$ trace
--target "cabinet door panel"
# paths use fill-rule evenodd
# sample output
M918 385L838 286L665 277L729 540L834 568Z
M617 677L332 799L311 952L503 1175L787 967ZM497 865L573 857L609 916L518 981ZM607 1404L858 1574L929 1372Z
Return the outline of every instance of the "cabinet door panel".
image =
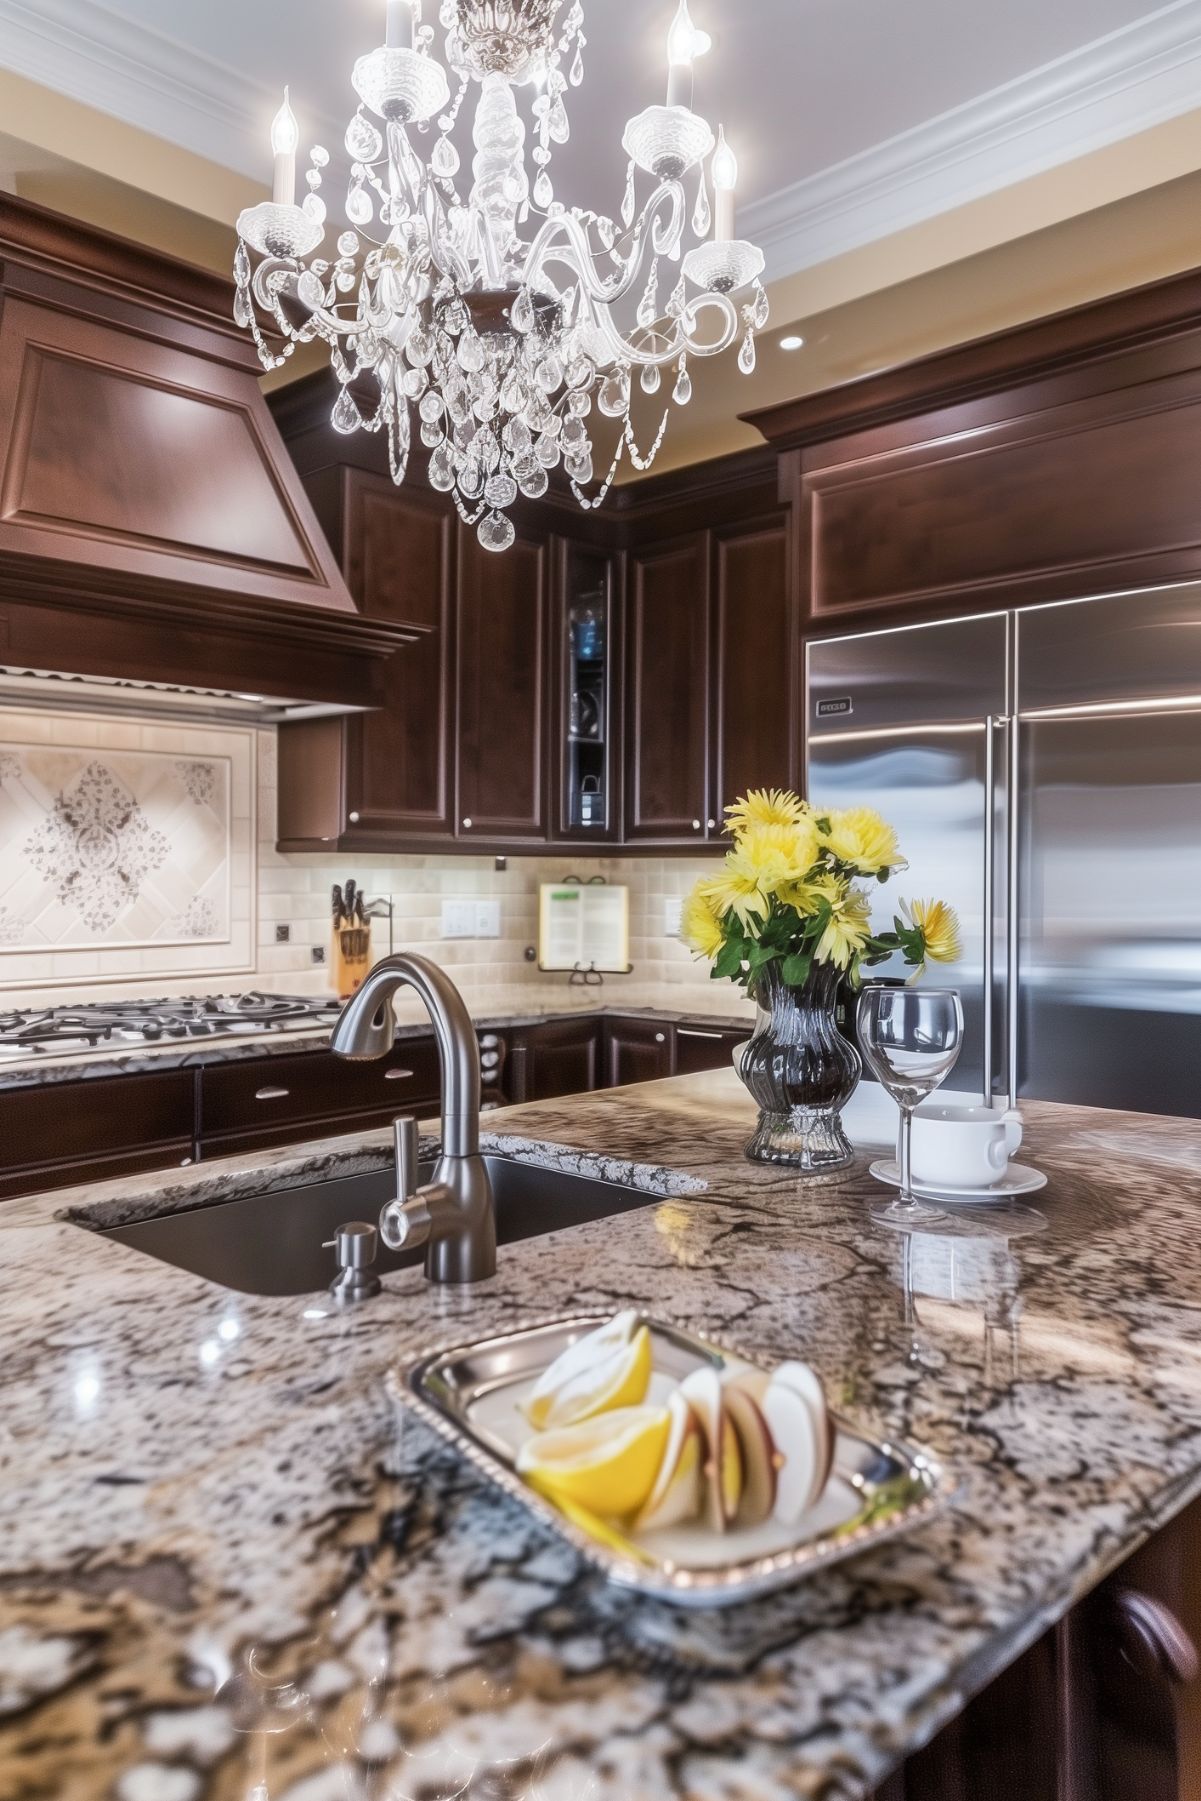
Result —
M457 636L458 680L458 832L460 839L537 838L546 836L545 736L547 611L546 544L522 537L504 554L489 553L466 528L460 530Z
M605 1025L606 1086L613 1087L661 1079L671 1075L673 1070L672 1028L670 1024L641 1020L608 1019Z
M700 534L659 550L631 558L629 590L629 679L626 718L628 766L627 838L690 841L704 838L708 803L708 705L709 657L707 539Z
M347 818L341 830L361 834L387 832L426 837L453 833L449 757L452 729L451 532L448 514L377 479L356 474L348 499L347 580L363 611L373 617L414 624L423 629L422 639L402 650L385 665L382 708L347 722Z
M720 828L725 807L754 787L796 787L797 691L800 658L792 626L788 576L788 543L783 519L717 536L715 547L716 731L712 809Z
M598 1085L601 1027L597 1019L556 1021L540 1026L526 1036L526 1100L537 1101L566 1095L592 1092Z

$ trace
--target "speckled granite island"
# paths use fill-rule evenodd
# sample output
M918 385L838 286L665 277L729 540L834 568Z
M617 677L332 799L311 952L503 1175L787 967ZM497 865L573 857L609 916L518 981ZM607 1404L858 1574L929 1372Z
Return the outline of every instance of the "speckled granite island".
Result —
M415 1798L757 1801L862 1795L1135 1545L1201 1489L1201 1123L1031 1105L1025 1155L1048 1171L1044 1231L1009 1242L978 1227L908 1240L869 1225L864 1204L878 1190L862 1164L836 1185L808 1190L786 1173L747 1166L739 1154L752 1113L729 1071L491 1115L491 1139L516 1155L630 1178L662 1197L639 1212L502 1249L499 1277L473 1292L433 1292L417 1271L387 1278L383 1296L345 1315L318 1298L256 1299L223 1291L62 1220L65 1208L108 1222L386 1160L381 1134L188 1171L6 1204L0 1217L3 1515L0 1586L0 1795L83 1801L378 1801ZM723 1613L679 1614L609 1589L387 1398L385 1371L418 1349L565 1312L630 1302L766 1357L808 1356L847 1415L930 1446L962 1479L958 1500L941 1518L783 1595Z

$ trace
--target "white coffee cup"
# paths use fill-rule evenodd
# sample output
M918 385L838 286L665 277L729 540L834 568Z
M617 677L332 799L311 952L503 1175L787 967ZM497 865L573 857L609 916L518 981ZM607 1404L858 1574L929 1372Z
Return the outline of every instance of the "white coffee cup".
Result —
M1003 1177L1010 1159L1022 1142L1022 1124L1020 1114L1014 1110L1002 1112L983 1106L960 1106L939 1103L925 1105L914 1115L912 1133L912 1173L914 1184L931 1189L948 1188L979 1189L993 1186Z

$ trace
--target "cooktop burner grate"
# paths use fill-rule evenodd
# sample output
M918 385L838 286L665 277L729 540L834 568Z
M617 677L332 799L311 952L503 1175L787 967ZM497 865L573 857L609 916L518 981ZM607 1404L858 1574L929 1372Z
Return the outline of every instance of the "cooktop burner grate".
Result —
M125 1000L0 1012L0 1053L13 1054L80 1048L106 1048L235 1035L246 1035L331 1026L340 1012L336 1002L315 998L250 992L244 994L148 1000Z

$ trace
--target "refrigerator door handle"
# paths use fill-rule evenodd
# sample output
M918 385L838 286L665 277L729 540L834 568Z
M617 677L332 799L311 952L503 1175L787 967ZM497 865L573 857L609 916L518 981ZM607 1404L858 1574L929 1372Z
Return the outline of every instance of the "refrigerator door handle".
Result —
M996 871L995 867L996 781L995 734L1000 721L991 714L985 721L985 819L983 917L983 1071L982 1084L985 1104L990 1106L993 1099L995 942Z
M1008 1106L1018 1106L1019 1036L1020 1002L1019 984L1021 870L1020 865L1021 822L1020 811L1020 759L1021 749L1019 716L1016 706L1009 722L1009 752L1007 814L1008 903L1007 916L1007 1018Z

